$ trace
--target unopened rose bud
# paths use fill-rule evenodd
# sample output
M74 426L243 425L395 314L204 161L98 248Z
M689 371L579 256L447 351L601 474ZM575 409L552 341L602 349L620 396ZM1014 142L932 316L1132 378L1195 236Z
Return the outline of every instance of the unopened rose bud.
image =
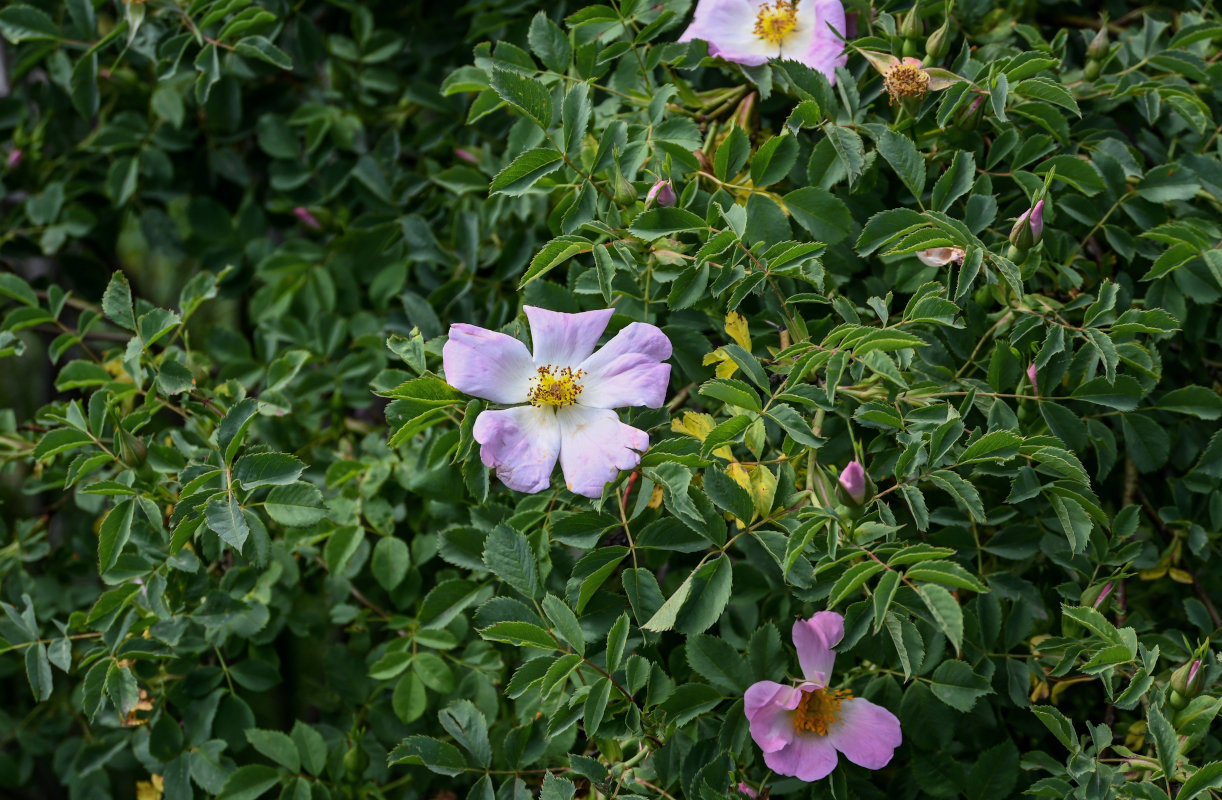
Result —
M119 458L127 466L137 470L145 464L147 457L147 447L143 441L126 430L120 425L116 425L115 437L117 441Z
M314 215L306 207L298 206L293 209L293 214L305 225L316 230L321 230L322 226Z
M1105 23L1100 29L1089 44L1086 51L1087 58L1093 61L1098 61L1104 58L1109 52L1110 45L1107 27Z
M636 201L638 197L637 191L633 185L622 174L617 168L614 175L613 195L616 203L622 206L626 207Z
M14 169L19 166L23 158L23 151L19 147L10 152L6 159L6 164L9 169Z
M455 148L454 152L456 157L461 160L474 165L479 163L478 158L468 150L461 148Z
M1018 219L1012 229L1009 240L1014 247L1020 250L1027 250L1039 242L1042 238L1043 226L1043 206L1044 202L1041 198L1034 207L1024 212Z
M753 799L753 800L758 797L758 793L754 790L745 782L740 781L737 787L737 791L741 794Z
M734 122L746 132L750 132L755 121L756 113L756 105L758 96L756 92L750 92L741 101L736 109L734 116Z
M929 36L926 42L926 55L933 62L940 62L949 53L950 47L950 42L949 19L947 20Z
M676 203L677 198L670 180L664 179L656 182L650 189L647 194L645 202L646 207L649 207L655 203L660 206L672 206Z
M985 114L984 100L986 96L982 93L977 93L970 102L960 107L955 115L955 124L958 129L964 131L974 131Z
M859 462L853 460L844 468L839 477L839 485L844 494L856 505L860 505L866 500L866 477L864 469Z
M1101 587L1096 585L1090 587L1081 595L1080 602L1081 606L1087 606L1097 610L1102 605L1113 590L1113 582L1109 581Z
M1202 663L1200 659L1195 659L1183 665L1172 674L1171 681L1171 688L1187 699L1191 699L1199 695L1204 687L1204 673L1202 669Z
M1033 361L1027 369L1026 374L1031 385L1033 394L1038 395L1037 366ZM1110 592L1111 586L1109 582L1105 591Z
M912 9L905 15L901 24L899 32L905 39L913 40L918 39L924 35L925 25L919 13L918 7L914 5Z

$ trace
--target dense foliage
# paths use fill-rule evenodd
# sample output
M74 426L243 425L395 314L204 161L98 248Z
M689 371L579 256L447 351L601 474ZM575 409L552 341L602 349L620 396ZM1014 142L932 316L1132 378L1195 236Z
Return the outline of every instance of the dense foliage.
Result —
M0 795L16 798L456 798L723 798L747 791L813 798L1194 798L1222 788L1218 546L1222 535L1222 160L1222 19L1212 7L1082 7L1070 3L852 2L849 59L833 81L793 60L745 67L708 57L705 42L676 42L692 12L684 0L537 7L504 0L452 5L394 0L26 0L0 8L4 70L0 96L0 601ZM482 464L471 426L486 404L446 385L440 364L448 323L467 322L526 338L523 304L569 312L613 306L612 332L635 320L660 325L674 347L667 405L620 412L652 446L595 501L556 487L534 495L506 490ZM833 683L896 714L905 740L882 770L841 765L818 783L771 774L749 732L742 694L755 681L801 676L789 633L794 619L831 608L846 616ZM905 55L958 77L924 97L878 72ZM856 459L870 476L864 505L837 484L841 469ZM670 179L678 197L649 199L658 179Z

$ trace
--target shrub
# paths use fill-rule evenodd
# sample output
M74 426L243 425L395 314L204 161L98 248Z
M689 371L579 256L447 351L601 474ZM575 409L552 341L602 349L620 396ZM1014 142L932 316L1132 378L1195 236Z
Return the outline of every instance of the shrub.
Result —
M1215 10L1109 7L1110 22L1076 6L980 3L851 5L845 66L780 59L749 66L712 56L704 39L679 42L691 10L678 0L535 8L491 0L458 8L383 0L198 0L172 3L68 0L0 8L9 94L0 99L3 383L0 668L5 676L0 782L6 797L281 798L715 798L757 793L814 797L1195 798L1222 787L1216 682L1219 579L1211 569L1222 525L1222 364L1218 18ZM467 323L525 340L524 306L568 313L610 308L609 331L649 322L670 342L667 396L617 413L651 441L594 499L569 491L560 479L531 494L507 489L483 463L476 419L498 405L462 391L446 343L450 323ZM825 779L774 774L761 747L759 681L802 707L775 720L848 732L849 695L882 708L877 727L835 739L845 756ZM889 752L887 716L898 718L903 740L887 763L869 763L863 745ZM590 436L567 451L598 466L609 441Z

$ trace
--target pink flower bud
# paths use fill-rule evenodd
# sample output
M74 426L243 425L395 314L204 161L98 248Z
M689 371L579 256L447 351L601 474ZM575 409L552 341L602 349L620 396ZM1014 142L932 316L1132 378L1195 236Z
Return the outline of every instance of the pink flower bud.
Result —
M23 151L19 147L10 152L6 159L6 163L9 169L14 169L20 164L23 159Z
M1103 588L1093 604L1093 608L1098 609L1101 604L1105 601L1110 594L1113 588L1113 582L1109 581Z
M1038 396L1037 368L1034 362L1032 362L1027 369L1026 373L1032 388L1033 393ZM1111 585L1109 582L1108 586L1110 590Z
M649 206L655 203L661 206L674 206L677 198L669 179L657 181L649 190L646 197L645 205Z
M853 459L844 469L839 478L840 485L850 498L860 505L865 500L866 488L866 478L864 469L859 462Z
M300 206L293 209L293 214L305 225L316 230L321 230L322 226L310 211L304 207Z
M737 787L737 791L741 794L745 795L753 800L758 797L758 793L754 790L745 782L740 781Z
M1016 221L1009 238L1011 244L1021 250L1026 250L1038 243L1042 239L1043 225L1043 208L1044 202L1041 198L1031 209L1024 212Z
M455 148L454 152L456 157L471 164L478 164L478 158L468 150L461 148Z

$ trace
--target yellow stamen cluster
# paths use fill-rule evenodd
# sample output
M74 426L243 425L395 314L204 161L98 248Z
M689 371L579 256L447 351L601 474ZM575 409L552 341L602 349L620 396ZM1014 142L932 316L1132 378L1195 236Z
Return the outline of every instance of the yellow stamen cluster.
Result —
M775 45L780 46L787 35L796 27L798 0L775 0L774 4L761 6L756 19L753 31L756 36Z
M561 368L549 365L537 367L536 376L532 379L528 397L530 404L537 407L548 406L559 408L574 404L580 395L584 387L578 380L586 373L582 370L574 370L569 367Z
M888 68L884 74L884 85L891 99L892 104L908 99L920 100L929 92L930 76L919 64L900 62Z
M795 728L799 731L810 731L822 736L827 735L829 728L838 718L839 709L842 702L853 698L851 691L846 689L836 690L814 689L804 691L793 717Z

